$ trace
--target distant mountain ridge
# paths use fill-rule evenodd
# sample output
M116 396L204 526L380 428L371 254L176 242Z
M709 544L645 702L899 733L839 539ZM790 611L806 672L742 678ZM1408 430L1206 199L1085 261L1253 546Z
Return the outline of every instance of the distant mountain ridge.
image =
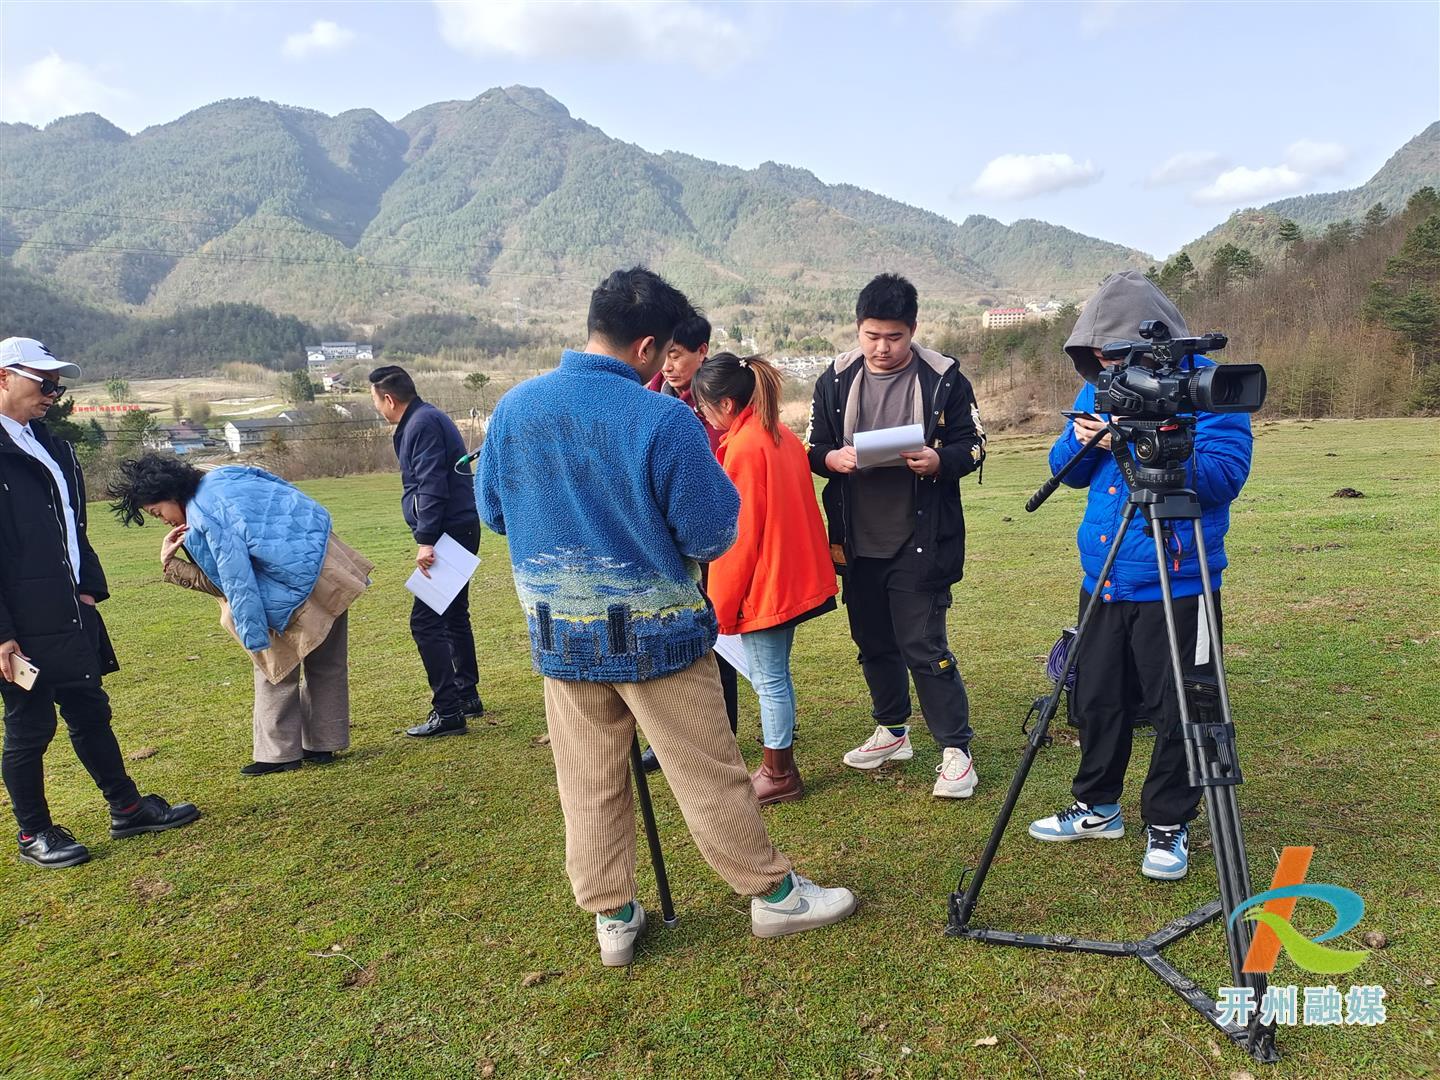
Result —
M849 302L856 288L879 266L907 273L933 301L960 307L1031 296L1083 297L1106 272L1151 262L1144 253L1037 221L999 222L975 215L960 223L847 184L825 184L806 170L769 162L749 171L677 153L656 154L605 135L539 89L512 87L418 109L393 124L368 108L334 115L249 99L221 101L131 136L93 113L64 118L44 128L0 123L0 255L92 303L160 312L222 300L245 300L308 319L383 320L412 311L454 307L571 318L599 276L618 265L644 260L710 305Z
M1183 248L1197 265L1227 241L1261 254L1278 254L1283 246L1277 235L1280 222L1289 218L1311 234L1334 222L1349 219L1358 223L1370 207L1380 202L1392 213L1401 209L1410 195L1422 187L1440 185L1440 121L1434 122L1400 148L1363 186L1338 192L1297 196L1236 212L1225 221Z

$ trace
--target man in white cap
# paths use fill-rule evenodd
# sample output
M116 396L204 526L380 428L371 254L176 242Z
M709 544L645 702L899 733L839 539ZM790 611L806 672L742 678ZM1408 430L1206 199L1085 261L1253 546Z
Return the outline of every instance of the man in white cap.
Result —
M0 503L0 694L4 704L4 736L0 769L19 827L19 852L22 860L50 869L86 862L91 853L66 829L53 822L44 793L43 756L57 728L56 707L64 718L75 752L109 803L111 837L119 838L183 826L201 816L194 804L171 805L156 795L142 796L127 773L111 723L111 707L100 681L119 666L95 604L108 598L105 575L86 534L86 500L83 476L71 444L50 435L42 419L67 389L59 380L79 376L78 366L57 359L40 341L12 336L0 342L0 483L6 493Z

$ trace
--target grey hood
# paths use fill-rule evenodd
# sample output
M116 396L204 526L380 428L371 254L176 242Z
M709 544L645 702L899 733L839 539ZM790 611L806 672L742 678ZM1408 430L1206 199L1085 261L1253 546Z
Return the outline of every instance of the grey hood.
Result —
M1173 302L1139 270L1126 270L1107 276L1086 305L1064 347L1079 374L1089 382L1094 383L1102 367L1092 350L1117 341L1139 339L1139 326L1142 321L1157 319L1165 323L1174 337L1189 336L1186 323Z

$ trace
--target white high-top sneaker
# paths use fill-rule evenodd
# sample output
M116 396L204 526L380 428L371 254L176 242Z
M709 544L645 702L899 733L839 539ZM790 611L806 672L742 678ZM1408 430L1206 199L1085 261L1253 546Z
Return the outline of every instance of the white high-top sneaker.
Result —
M756 896L751 900L752 933L759 938L771 938L806 931L835 923L853 914L858 901L849 889L841 887L824 888L804 877L792 872L792 890L784 900L772 903Z
M910 741L908 725L903 736L894 736L887 726L879 725L869 739L843 756L843 763L851 767L864 770L876 769L886 761L904 761L913 758L913 748Z

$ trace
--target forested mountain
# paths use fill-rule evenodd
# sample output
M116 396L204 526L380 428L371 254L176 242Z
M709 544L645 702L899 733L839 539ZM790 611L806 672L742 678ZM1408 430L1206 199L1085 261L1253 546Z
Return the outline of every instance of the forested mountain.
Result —
M709 305L848 302L877 265L910 273L930 300L957 306L1029 296L1082 296L1108 271L1149 262L1141 253L1032 220L1009 226L976 216L961 224L854 187L824 184L806 170L768 163L749 171L678 154L656 154L609 137L539 90L514 87L423 108L393 124L368 109L333 116L251 99L222 101L131 137L95 114L64 118L41 130L22 124L0 124L0 255L96 305L160 312L239 298L303 318L375 324L409 313L446 309L570 319L600 274L626 262L646 260Z
M1339 192L1305 195L1276 201L1259 208L1237 211L1226 221L1183 248L1197 266L1228 242L1263 257L1280 255L1290 242L1282 234L1282 222L1291 221L1312 238L1323 234L1326 227L1347 220L1359 226L1370 209L1379 203L1392 215L1404 207L1410 196L1423 187L1440 184L1440 121L1434 122L1403 146L1363 186Z

